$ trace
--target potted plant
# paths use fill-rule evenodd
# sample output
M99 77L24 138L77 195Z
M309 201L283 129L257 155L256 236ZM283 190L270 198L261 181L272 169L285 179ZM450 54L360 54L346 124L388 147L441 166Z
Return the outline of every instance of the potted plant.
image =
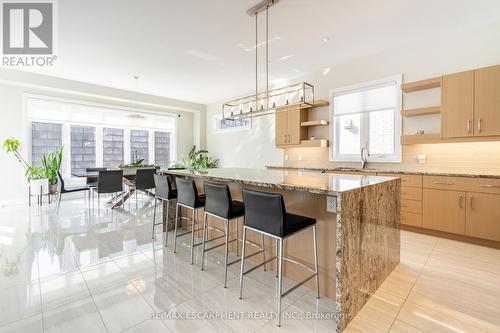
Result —
M25 171L25 176L29 184L30 188L30 195L45 194L48 190L48 181L46 177L46 173L44 167L35 167L28 164L23 158L19 152L20 143L18 139L12 138L7 138L3 144L3 148L6 153L12 153L17 159L24 169Z
M203 169L214 168L218 168L218 159L214 159L214 158L208 154L210 153L206 150L196 150L196 146L193 147L188 154L188 157L181 162L178 161L173 163L172 168L186 168L190 170L190 171Z
M41 160L45 175L48 180L49 184L49 194L53 194L57 192L58 174L61 165L63 152L63 147L55 152L43 155Z
M120 169L134 171L140 168L142 169L145 168L156 168L155 164L148 164L144 163L144 159L139 159L138 156L137 151L133 151L135 152L132 152L132 158L130 163L126 164L121 164L118 166Z

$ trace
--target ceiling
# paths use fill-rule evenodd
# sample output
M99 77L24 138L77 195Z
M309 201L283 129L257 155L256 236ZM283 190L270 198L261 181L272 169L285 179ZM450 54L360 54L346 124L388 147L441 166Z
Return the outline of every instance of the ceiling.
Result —
M45 74L129 90L206 104L246 93L255 89L254 19L245 12L260 0L184 0L180 1L162 0L135 1L113 0L59 0L57 67L41 71ZM276 83L304 76L311 72L389 49L440 38L444 33L456 33L500 20L500 1L496 0L283 0L270 9L270 77ZM259 53L264 56L264 33L262 29L259 40ZM264 79L263 56L260 60L261 87ZM138 82L134 83L133 75L140 76ZM259 23L262 28L264 22L262 17Z

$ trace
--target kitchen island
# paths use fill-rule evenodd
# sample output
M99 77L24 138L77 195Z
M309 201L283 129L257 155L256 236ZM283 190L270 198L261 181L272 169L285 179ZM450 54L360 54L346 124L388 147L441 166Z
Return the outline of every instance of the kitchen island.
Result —
M201 192L203 181L225 183L229 185L234 200L241 200L241 187L279 193L283 195L287 211L293 213L317 218L318 251L320 288L321 295L336 299L336 310L334 327L336 332L341 332L383 282L400 261L400 178L343 174L329 174L288 170L276 170L233 168L219 168L192 172L185 170L167 170L163 172L179 177L193 178ZM293 236L285 242L285 255L308 263L312 262L311 236L307 233L300 233ZM283 275L298 282L308 274L302 268L291 263L285 263ZM268 239L265 254L274 255L274 247ZM215 219L209 223L218 223ZM313 288L311 281L308 287ZM167 221L165 213L163 221Z

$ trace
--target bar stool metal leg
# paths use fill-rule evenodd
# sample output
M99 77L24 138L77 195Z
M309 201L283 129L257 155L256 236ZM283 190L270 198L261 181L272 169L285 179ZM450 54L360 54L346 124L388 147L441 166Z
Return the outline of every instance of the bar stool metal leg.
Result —
M280 327L281 325L281 309L282 287L282 274L283 252L283 239L277 239L279 242L278 263L278 277L277 296L278 308L277 312L278 322L277 326Z
M168 238L168 234L169 218L169 208L170 200L166 200L166 209L167 211L166 216L166 220L164 225L165 227L165 247L167 247Z
M154 211L153 218L152 235L152 239L155 239L155 234L156 218L156 212L157 204L157 200L158 199L154 198Z
M228 255L228 247L229 237L228 219L224 220L225 228L224 227L225 233L225 245L224 264L225 268L224 277L224 288L227 288L227 275Z
M318 300L320 298L319 281L318 265L317 254L317 242L316 229L316 225L314 225L312 229L313 235L313 244L314 250L313 248L314 256L314 273L316 274L315 278L316 280L317 296Z
M178 217L179 209L180 207L178 203L176 206L175 224L174 231L174 244L173 253L176 253L177 234Z
M266 271L266 264L265 247L264 238L264 234L261 234L261 243L263 258L264 265L263 266L264 271Z
M202 255L201 268L202 272L204 269L205 257L205 253L207 234L207 214L208 213L204 212L203 225L203 232L202 251Z
M195 233L196 215L196 208L193 208L193 215L192 224L191 229L192 227L191 236L191 265L194 264L194 239Z
M240 292L239 299L242 299L243 281L244 264L245 258L245 251L246 237L246 233L247 229L244 225L243 227L243 232L242 239L243 237L242 244L241 264L240 267Z
M275 255L278 256L279 248L279 241L280 240L276 239L276 244L275 242L276 247L275 251ZM280 261L276 260L276 273L275 277L278 278L279 262Z

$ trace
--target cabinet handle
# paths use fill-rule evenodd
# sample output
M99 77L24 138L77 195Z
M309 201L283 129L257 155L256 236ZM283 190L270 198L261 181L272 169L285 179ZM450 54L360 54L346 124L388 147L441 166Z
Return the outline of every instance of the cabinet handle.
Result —
M474 209L473 206L473 196L470 196L470 208L473 209Z
M500 185L496 185L484 184L485 185L480 185L480 187L491 188L500 188Z
M291 142L290 135L289 133L288 135L288 143L290 143Z
M434 184L441 185L447 185L451 186L456 184L453 183L439 182L434 182Z
M287 143L287 136L288 135L284 134L284 142Z
M477 124L478 132L481 132L482 128L481 129L482 125L481 127L482 123L482 119L480 118L479 117Z
M470 135L471 131L471 129L472 125L471 127L472 120L468 119L470 120L467 120L467 131Z
M463 195L460 194L459 197L459 207L462 208L463 208L463 202L462 204L463 199Z

